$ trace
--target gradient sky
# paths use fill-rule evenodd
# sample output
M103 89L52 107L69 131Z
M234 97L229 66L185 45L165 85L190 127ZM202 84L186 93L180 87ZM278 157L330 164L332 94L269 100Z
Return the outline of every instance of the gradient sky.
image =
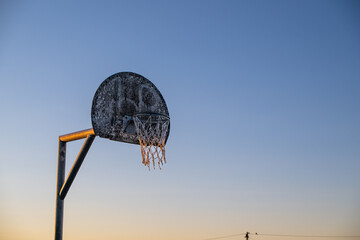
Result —
M91 127L90 115L92 98L99 84L112 74L123 71L136 72L151 80L164 95L171 117L171 131L167 146L167 163L162 170L149 170L142 165L139 146L96 138L66 198L65 205L64 239L189 240L197 240L249 231L270 234L335 235L360 235L360 1L75 1L1 1L0 5L0 236L1 240L25 240L52 239L54 234L55 196L58 136ZM68 143L67 166L68 172L81 146L82 141ZM276 239L258 236L253 239ZM239 236L227 239L244 239Z

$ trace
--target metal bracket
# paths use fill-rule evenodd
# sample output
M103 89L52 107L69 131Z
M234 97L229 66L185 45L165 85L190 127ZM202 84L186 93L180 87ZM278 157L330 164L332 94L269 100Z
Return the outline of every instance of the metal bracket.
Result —
M95 137L95 135L88 135L73 165L72 168L69 173L67 178L60 191L59 194L60 199L63 200L66 196L66 195L70 188L72 183L73 182L82 163L85 158L87 153L90 148Z
M126 115L123 117L123 124L122 128L121 133L124 133L129 124L129 123L132 119L132 116Z

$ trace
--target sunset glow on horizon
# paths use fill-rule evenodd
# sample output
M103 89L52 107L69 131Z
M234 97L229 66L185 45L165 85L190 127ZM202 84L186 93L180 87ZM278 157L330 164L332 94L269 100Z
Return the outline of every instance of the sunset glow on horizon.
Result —
M0 110L1 114L0 189L0 240L27 240L54 239L54 230L58 139L60 135L91 128L91 105L96 90L105 79L118 72L135 72L149 79L159 90L165 99L171 119L171 130L166 146L166 163L159 170L143 166L140 146L96 137L65 199L64 224L64 239L89 240L101 239L114 240L208 240L212 239L243 240L247 231L251 240L302 240L344 240L346 236L360 236L360 2L347 0L284 1L228 1L69 1L53 3L48 1L1 1L0 6ZM66 176L71 168L84 140L67 143Z

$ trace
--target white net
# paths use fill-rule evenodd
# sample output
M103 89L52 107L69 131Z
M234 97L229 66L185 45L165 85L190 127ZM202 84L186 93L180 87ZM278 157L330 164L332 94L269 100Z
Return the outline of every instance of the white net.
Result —
M165 143L169 126L170 120L168 116L160 114L137 114L133 116L133 117L139 142L141 147L142 163L150 169L150 164L152 163L155 170L155 162L157 162L160 170L162 164L166 163L165 154Z

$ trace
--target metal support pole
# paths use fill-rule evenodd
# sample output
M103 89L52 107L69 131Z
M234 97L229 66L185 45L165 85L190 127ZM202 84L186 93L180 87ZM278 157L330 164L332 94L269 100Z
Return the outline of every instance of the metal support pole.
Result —
M59 197L59 192L63 185L65 178L65 173L66 151L66 142L64 142L59 139L58 154L57 180L56 199L56 204L55 225L55 240L62 240L63 226L64 201Z
M63 200L71 186L72 182L73 182L80 167L89 149L90 148L95 137L95 135L88 135L86 139L80 152L70 171L65 183L63 185L59 193L59 197Z
M55 240L63 240L63 227L64 205L64 199L81 165L95 137L94 129L87 129L80 131L60 136L59 137L58 159L57 176L56 202L55 225ZM77 140L83 138L87 138L69 174L67 181L65 183L65 173L66 151L66 142Z

